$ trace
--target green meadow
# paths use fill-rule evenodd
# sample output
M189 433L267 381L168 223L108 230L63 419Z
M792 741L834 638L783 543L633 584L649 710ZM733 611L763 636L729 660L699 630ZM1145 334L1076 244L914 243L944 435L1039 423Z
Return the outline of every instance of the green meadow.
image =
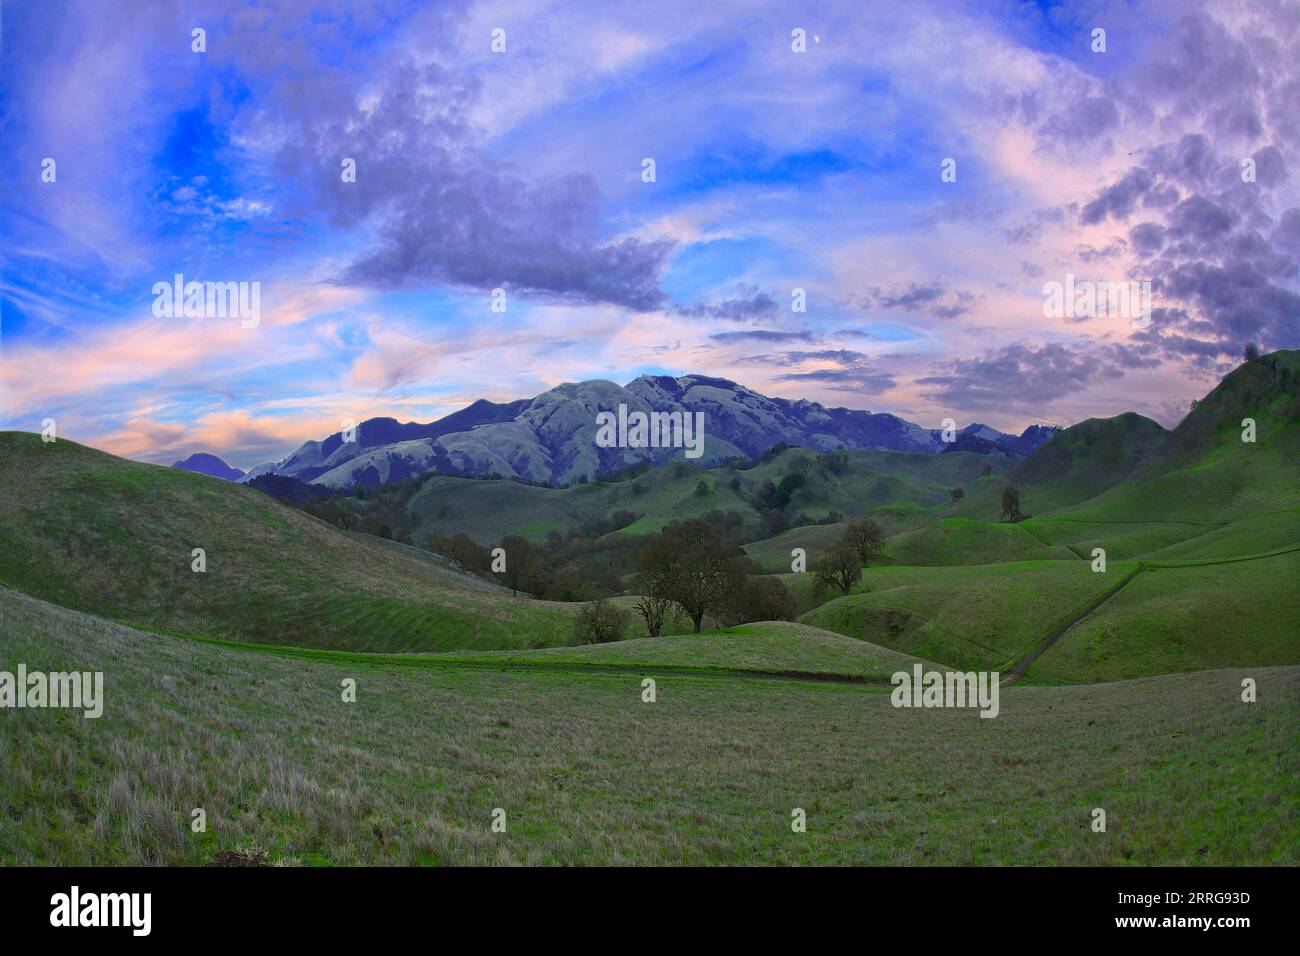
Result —
M886 689L858 684L658 671L655 703L642 702L642 675L516 667L366 666L350 655L281 656L292 649L240 649L151 634L8 592L0 596L0 649L34 668L104 670L106 709L98 721L60 710L9 710L0 715L0 857L11 863L204 865L233 858L283 865L949 864L954 865L1296 864L1295 736L1300 667L1222 670L1078 687L1014 686L1003 691L999 718L985 721L972 711L894 709ZM1259 681L1258 703L1239 701L1242 676ZM1107 810L1107 833L1089 829L1093 807ZM343 703L340 686L349 677L357 682L356 703ZM195 808L206 811L207 832L190 831ZM792 832L793 809L806 811L807 832ZM490 828L496 809L505 810L505 833Z

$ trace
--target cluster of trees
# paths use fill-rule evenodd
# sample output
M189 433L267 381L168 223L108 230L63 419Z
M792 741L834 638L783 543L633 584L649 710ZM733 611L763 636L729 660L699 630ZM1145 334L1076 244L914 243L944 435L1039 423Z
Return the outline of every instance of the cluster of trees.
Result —
M689 519L666 527L661 534L651 537L641 555L634 589L644 596L637 607L651 636L659 636L670 608L677 607L690 620L694 633L700 633L706 615L725 626L747 620L794 619L794 603L778 579L761 575L756 567L737 548L724 543L707 522L700 519Z
M449 559L461 569L509 587L515 595L523 593L538 599L575 602L595 600L622 593L625 588L623 578L635 569L641 540L634 538L597 541L575 536L565 539L556 534L542 544L535 544L520 536L508 535L492 547L483 546L464 533L429 535L426 547Z
M276 490L264 489L286 503L293 505L344 530L358 531L413 546L420 523L420 516L409 512L407 507L411 498L422 485L423 477L413 477L377 488L358 485L347 492L338 492L327 498L314 497L309 500L294 500L303 497L290 491L286 495L276 494Z
M864 517L850 523L837 541L820 556L814 569L814 589L819 596L834 588L847 595L855 583L861 579L864 569L883 552L884 543L882 530L875 521Z

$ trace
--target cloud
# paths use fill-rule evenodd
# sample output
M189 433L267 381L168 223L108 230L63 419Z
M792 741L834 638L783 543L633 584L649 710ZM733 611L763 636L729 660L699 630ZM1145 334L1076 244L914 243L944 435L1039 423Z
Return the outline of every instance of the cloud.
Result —
M808 371L787 373L777 377L777 381L818 384L832 391L874 395L888 391L896 387L896 380L892 374L876 365L863 361L850 363L842 367L817 369Z
M965 291L951 291L942 281L935 280L925 283L912 282L900 287L871 287L859 297L858 304L862 309L870 311L896 311L928 314L941 319L955 318L970 311L979 302L979 295Z
M792 351L781 353L748 356L740 361L749 363L788 366L800 365L809 362L829 362L843 367L857 366L867 361L869 357L863 353L852 350L841 349L835 350L828 349L813 351Z
M601 238L602 198L591 176L576 174L529 181L473 144L463 113L476 94L475 83L434 64L401 63L380 80L376 101L367 107L350 98L311 111L277 154L280 170L309 169L323 211L339 227L367 226L376 246L350 263L339 278L343 283L383 287L437 284L488 290L500 287L514 293L572 303L612 303L645 312L666 299L657 281L674 242L629 238L609 242ZM340 164L345 157L356 160L356 182L343 181Z
M820 341L820 336L810 331L789 331L756 329L745 331L734 331L714 333L709 336L709 340L724 344L732 344L750 342L799 342L812 343Z
M1085 262L1101 257L1126 262L1129 278L1150 278L1157 307L1151 327L1129 336L1151 354L1201 370L1220 370L1251 339L1267 349L1293 346L1300 339L1299 234L1293 183L1285 158L1300 149L1300 78L1295 65L1300 58L1300 9L1267 5L1217 19L1203 10L1187 14L1153 45L1145 66L1110 80L1104 95L1112 98L1127 129L1146 129L1162 139L1129 152L1135 161L1081 205L1079 226L1123 228L1128 237L1114 237L1100 253L1091 243L1075 251Z
M916 379L916 384L926 387L926 396L954 409L1007 411L1018 410L1040 412L1053 401L1098 383L1122 378L1127 368L1150 367L1155 363L1129 347L1050 343L1037 346L1015 343L983 353L979 358L958 359L935 363L931 374Z
M768 293L755 290L749 290L741 297L706 303L699 303L690 307L679 309L679 314L695 317L703 317L738 322L760 320L773 318L779 310L778 304Z

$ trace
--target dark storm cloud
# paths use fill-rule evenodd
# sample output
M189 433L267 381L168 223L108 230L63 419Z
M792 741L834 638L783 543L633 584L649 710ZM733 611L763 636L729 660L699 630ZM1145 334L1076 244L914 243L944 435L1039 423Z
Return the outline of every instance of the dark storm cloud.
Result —
M1091 245L1085 244L1077 247L1076 254L1080 260L1090 264L1115 258L1123 254L1127 247L1127 243L1121 238L1110 243L1102 249L1097 249Z
M1300 249L1300 213L1287 208L1292 182L1286 159L1300 148L1300 88L1293 76L1300 51L1300 7L1279 4L1269 7L1268 19L1279 28L1269 38L1245 32L1240 40L1207 16L1188 15L1152 47L1150 63L1130 76L1107 82L1105 95L1113 99L1123 121L1170 131L1169 141L1132 150L1135 164L1101 189L1078 213L1081 225L1111 224L1126 232L1131 251L1139 258L1130 275L1152 280L1156 304L1152 326L1129 336L1150 355L1190 361L1205 369L1237 355L1246 341L1255 341L1267 350L1300 343L1300 297L1296 290Z
M1127 218L1136 209L1139 202L1155 185L1155 179L1149 171L1141 167L1129 171L1117 182L1103 189L1095 199L1084 206L1080 218L1081 224L1088 225L1097 223L1111 217L1122 220Z
M1165 243L1165 227L1156 222L1145 222L1134 226L1130 233L1130 241L1135 252L1139 255L1145 257L1152 255L1160 251Z

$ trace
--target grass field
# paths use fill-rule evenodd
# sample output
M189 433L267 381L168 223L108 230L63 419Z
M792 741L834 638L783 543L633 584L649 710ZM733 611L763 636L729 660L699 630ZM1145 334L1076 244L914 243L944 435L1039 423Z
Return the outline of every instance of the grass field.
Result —
M1137 416L1082 423L1016 466L1001 456L851 453L838 460L791 448L750 469L658 467L635 480L553 489L434 476L410 499L423 531L466 531L487 542L508 530L538 539L621 509L638 517L618 534L650 534L672 519L731 510L754 537L744 551L791 591L800 619L650 639L631 615L628 641L571 647L577 605L535 601L461 573L430 552L339 530L250 489L27 435L0 435L0 669L104 671L107 697L101 720L55 709L0 710L0 860L21 864L211 863L238 852L288 864L1297 864L1300 830L1295 731L1300 703L1300 434L1290 393L1268 391L1268 367L1235 372L1172 434ZM845 525L803 526L766 539L753 503L789 474L804 475L787 511L874 517L886 534L885 551L847 596L814 593L812 573L790 573L791 548L806 548L811 567ZM921 659L931 667L1002 672L999 718L959 709L895 710L888 677ZM1021 482L1027 521L996 521L1002 486ZM1245 409L1259 417L1259 443L1241 443L1234 430ZM1243 678L1259 682L1258 703L1240 701ZM1089 829L1093 807L1107 810L1108 832ZM207 549L207 572L190 571L193 547ZM207 833L189 831L193 808L207 811ZM807 833L791 832L792 809L808 812ZM506 810L507 832L491 831L493 808ZM344 679L357 680L357 702L341 701ZM1107 550L1106 573L1091 570L1095 547ZM656 680L656 702L642 702L643 679Z
M657 703L642 703L638 676L471 668L438 671L288 658L144 633L5 591L0 594L0 660L42 669L104 670L107 704L99 721L54 709L0 712L0 858L15 864L209 863L226 851L265 850L273 862L308 865L377 863L474 864L1290 864L1300 844L1294 735L1300 700L1300 668L1216 671L1086 687L1004 689L999 719L982 721L973 711L895 710L884 690L850 684L682 675L658 679ZM1259 703L1241 704L1238 684L1245 673L1259 681ZM358 680L357 703L341 703L340 681ZM1107 833L1089 830L1093 807L1107 810ZM206 810L207 833L190 833L191 810ZM807 811L807 833L791 832L791 810ZM499 807L508 815L506 833L491 832L492 812Z
M453 570L431 554L362 535L345 533L249 488L175 469L126 461L65 440L46 444L32 434L0 432L0 582L30 594L154 630L258 642L383 651L426 651L470 647L520 647L571 643L575 606L512 597L508 591ZM192 571L193 548L205 549L207 571Z

